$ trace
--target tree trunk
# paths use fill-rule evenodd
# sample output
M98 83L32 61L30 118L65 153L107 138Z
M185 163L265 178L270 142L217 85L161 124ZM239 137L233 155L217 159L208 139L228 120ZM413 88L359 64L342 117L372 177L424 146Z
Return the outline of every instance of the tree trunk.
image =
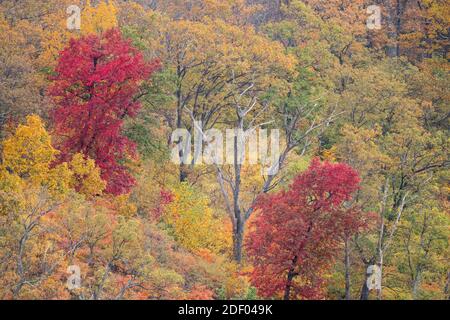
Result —
M243 222L240 218L236 220L236 226L234 230L233 231L233 256L235 261L240 264L242 260L242 251L244 232L244 224Z
M344 258L345 272L345 300L350 300L351 298L350 289L351 291L350 276L350 251L348 238L346 238L344 244L345 244L345 248L344 252L345 256Z
M290 293L292 282L293 277L294 277L292 269L289 272L287 277L287 281L284 294L284 300L290 300Z
M380 277L379 281L380 281L379 285L379 289L377 289L377 298L378 300L382 300L382 287L383 269L384 257L384 253L382 249L380 249L379 258L379 267L380 273L379 277Z
M298 258L299 257L295 256L292 261L292 265L288 273L287 278L284 295L284 300L290 300L290 294L292 283L293 278L296 276L295 269L295 268Z
M413 281L412 287L412 291L413 299L416 300L417 298L418 288L419 290L420 284L421 273L422 272L418 271Z
M360 300L368 300L369 298L370 291L367 285L368 276L369 276L365 270L365 274L364 281L362 287L360 296ZM366 271L369 265L370 264L365 264L364 268L365 268Z
M392 57L399 57L400 53L400 46L399 39L401 30L402 14L403 10L402 9L402 5L400 0L396 0L395 4L391 5L388 9L387 17L389 26L391 30L388 33L388 37L390 41L386 49L387 56Z
M367 275L364 280L364 281L361 292L360 299L361 300L368 300L369 298L369 294L370 292L368 287L367 286Z
M179 167L179 182L183 182L187 181L188 174L186 165L184 161L185 154L183 153L186 151L183 144L188 144L188 142L184 142L181 138L177 143L179 148L178 153L180 162ZM176 119L176 128L181 129L185 128L183 122L183 111L182 90L180 84L176 91L177 102ZM179 65L177 68L177 74L179 79L183 78L183 73ZM181 80L180 83L181 85Z
M446 299L449 300L450 300L450 271L448 271L447 275L447 279L446 284L444 290L444 294L446 295Z
M187 180L188 175L187 168L185 164L180 164L179 167L179 181L182 182L186 182Z
M235 131L234 144L234 173L235 177L234 180L233 201L235 224L235 228L233 238L233 248L234 258L236 262L241 263L242 259L242 248L243 242L244 230L246 219L242 214L240 204L240 197L241 175L241 156L239 147L239 143L238 139L239 131ZM237 123L237 127L239 130L243 130L244 126L243 120L238 111L239 118Z

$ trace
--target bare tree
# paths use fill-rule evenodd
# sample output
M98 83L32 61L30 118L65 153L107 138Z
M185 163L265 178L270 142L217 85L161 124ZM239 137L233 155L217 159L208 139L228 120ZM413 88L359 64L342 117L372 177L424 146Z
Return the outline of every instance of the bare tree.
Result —
M229 171L226 165L216 165L217 179L226 205L226 209L233 225L233 257L239 264L242 260L242 250L246 223L254 211L254 206L259 195L266 193L275 188L282 180L280 173L290 152L298 148L301 155L304 155L314 136L320 133L319 129L328 126L339 115L334 109L329 111L325 116L313 116L318 109L318 104L306 104L291 108L284 104L274 109L269 107L268 103L259 101L257 92L252 91L253 83L235 94L232 107L235 115L234 124L237 132L248 132L277 121L277 117L281 118L281 124L284 134L284 146L264 178L264 182L253 196L253 200L246 204L242 197L242 158L244 149L237 133L234 138L233 155L234 162ZM269 121L255 124L262 117L274 114L278 115ZM307 126L300 126L300 121L310 119Z

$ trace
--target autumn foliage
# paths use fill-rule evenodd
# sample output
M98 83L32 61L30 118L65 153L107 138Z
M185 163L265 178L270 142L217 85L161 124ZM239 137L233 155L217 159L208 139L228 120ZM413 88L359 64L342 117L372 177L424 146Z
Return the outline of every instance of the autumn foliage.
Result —
M357 172L347 165L343 164L322 163L316 158L307 170L296 177L289 190L266 196L261 198L257 206L260 211L253 224L253 229L248 236L247 249L251 260L254 264L254 269L251 276L261 295L268 297L284 294L285 299L302 297L308 299L321 298L324 280L323 274L330 265L337 252L343 235L347 231L356 231L360 226L359 212L352 211L350 216L344 202L349 200L354 192L358 189L359 179Z
M102 177L107 183L106 192L114 194L120 194L129 192L134 183L134 179L128 172L123 162L136 155L135 144L121 134L123 124L125 117L135 117L140 108L140 102L136 99L139 92L139 85L151 75L158 67L160 63L156 60L150 63L144 61L141 53L131 46L129 41L122 39L121 33L116 29L112 29L101 35L90 35L77 40L72 39L68 47L61 53L49 93L54 99L57 106L52 113L55 128L55 132L58 136L58 148L62 151L61 160L67 160L74 154L80 152L96 161L102 172Z
M393 1L341 0L192 0L187 1L57 0L35 1L0 0L0 299L156 300L167 299L209 300L304 299L355 300L383 299L450 300L450 207L449 70L448 51L450 38L448 0ZM225 160L210 164L212 147L218 147L216 155ZM191 137L173 138L180 131ZM374 18L377 29L366 24Z

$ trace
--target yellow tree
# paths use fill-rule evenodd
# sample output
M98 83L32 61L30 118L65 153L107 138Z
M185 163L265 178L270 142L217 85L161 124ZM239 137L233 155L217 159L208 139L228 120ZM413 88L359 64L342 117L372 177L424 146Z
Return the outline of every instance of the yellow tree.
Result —
M3 142L3 160L0 167L0 207L1 233L0 240L1 245L0 254L2 263L1 267L6 275L1 279L3 288L1 296L13 298L26 297L30 298L44 295L43 291L39 291L36 285L50 280L61 262L65 253L56 246L55 239L51 233L45 231L43 222L49 214L55 211L67 200L68 196L74 189L78 189L89 197L101 193L106 184L100 179L100 170L93 166L93 162L75 157L71 163L54 164L58 151L51 146L51 138L45 129L41 120L38 116L32 115L27 117L26 123L18 126L14 134ZM82 182L79 177L84 177Z
M0 103L3 107L0 111L0 137L4 136L5 127L8 122L16 123L19 118L31 113L45 114L48 107L45 96L48 74L55 65L60 51L67 45L70 38L77 37L82 33L100 32L117 26L117 10L114 1L100 1L97 7L88 2L84 8L78 3L71 0L51 0L38 4L34 1L27 0L18 2L7 0L0 3L0 45L2 49L0 53ZM69 16L66 11L69 6L78 4L81 9L81 32L77 30L67 30L67 20Z
M259 8L258 6L249 6L246 0L193 0L189 1L171 0L166 0L156 4L156 10L166 13L173 18L194 21L199 21L205 18L216 19L220 19L233 24L243 25L241 24L249 24L251 15L256 12Z
M180 183L171 189L173 200L165 207L163 219L168 225L171 233L180 244L191 251L196 252L202 249L207 249L211 252L216 253L225 252L230 249L230 238L226 226L222 218L214 216L212 209L208 206L209 200L197 190L185 183Z
M114 28L118 26L117 16L118 10L116 5L113 0L106 1L100 1L97 6L93 6L90 0L87 0L84 8L81 14L81 33L85 35L90 34L101 33L107 30Z
M60 51L67 45L69 40L82 34L98 33L118 26L116 17L117 11L116 4L112 1L100 1L96 7L88 0L83 7L82 1L62 0L51 0L46 2L44 6L37 6L30 1L23 1L19 5L11 3L8 1L1 5L11 24L14 29L21 32L29 39L33 39L37 55L36 64L37 70L54 66ZM72 13L67 13L67 9L72 5L79 6L81 15L80 18L80 23L81 30L69 30L67 24L68 19ZM13 8L21 13L8 15Z
M201 21L173 20L164 18L160 20L159 33L160 44L155 53L165 61L165 72L173 90L169 95L172 99L157 112L162 115L172 129L185 128L193 135L194 129L194 121L201 121L202 131L213 127L227 117L226 107L233 101L233 91L237 88L243 88L253 83L255 91L262 92L267 89L278 85L294 71L295 63L294 57L286 54L280 44L258 34L252 26L237 26L220 19L213 19L205 18ZM193 157L189 169L185 162L180 164L180 181L186 181L190 169L196 163ZM180 157L186 156L180 153Z
M25 22L17 24L17 27L11 26L0 8L0 46L2 49L0 51L0 103L1 107L0 114L0 138L4 138L7 125L11 120L16 120L26 114L32 112L38 112L44 107L44 100L40 90L42 89L41 82L42 78L35 71L35 62L36 48L30 41L23 30L29 30L29 24Z

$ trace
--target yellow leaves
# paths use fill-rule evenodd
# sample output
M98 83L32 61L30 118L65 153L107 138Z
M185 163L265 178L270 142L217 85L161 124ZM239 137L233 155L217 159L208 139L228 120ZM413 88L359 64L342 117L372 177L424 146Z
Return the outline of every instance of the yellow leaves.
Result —
M230 25L221 20L206 20L206 26L209 32L212 30L219 36L222 43L219 43L218 52L225 52L223 64L233 66L236 72L244 72L253 69L262 73L269 71L267 70L259 70L254 68L267 68L274 72L293 72L296 64L296 59L292 56L284 54L284 49L280 43L271 40L263 36L257 34L254 28L249 26L241 27Z
M248 279L240 273L245 273L245 270L240 271L241 266L234 262L224 264L224 272L226 276L224 280L223 287L223 294L225 299L233 299L238 298L242 299L249 289L249 284Z
M16 174L21 177L27 177L38 183L44 181L48 176L50 164L54 161L58 151L52 147L50 135L46 131L40 118L35 115L27 116L26 124L18 126L14 135L3 142L3 161L4 166Z
M81 193L89 197L97 195L101 195L106 187L106 182L101 179L101 174L100 170L96 165L94 160L90 159L85 159L84 155L80 153L76 153L73 157L70 163L70 168L73 174L71 186L77 189Z
M70 5L79 5L79 3L68 0L59 0L52 4L54 12L48 13L41 18L37 24L33 26L35 35L39 40L40 49L37 61L37 68L44 68L53 67L56 63L59 52L65 48L71 38L76 38L81 35L85 35L99 33L118 26L117 15L118 11L115 4L112 0L108 1L100 1L97 6L92 5L91 1L87 1L83 9L80 5L81 11L81 30L67 30L67 20L68 16L65 9Z
M381 134L381 128L377 125L370 129L361 128L357 128L351 125L345 125L342 129L342 143L337 146L336 151L336 155L338 159L342 159L349 163L363 175L376 169L381 168L381 165L389 163L389 158L385 155L383 155L377 143L377 140Z
M148 29L153 29L155 20L160 17L156 12L148 9L143 8L143 6L137 3L133 2L122 2L118 8L117 17L119 25L128 27L129 26L140 29L142 28L148 31Z
M16 175L12 174L6 170L4 166L0 166L0 190L8 192L18 189L22 186L22 180Z
M136 219L127 219L123 216L119 216L117 220L117 224L115 228L112 233L113 240L117 245L113 247L113 254L118 254L120 249L120 254L130 257L137 254L142 248L143 243L143 239L142 226L140 220Z
M75 3L65 0L65 3L60 1L58 4L53 4L57 8L54 13L43 17L39 22L39 26L41 29L38 34L41 39L41 53L38 60L40 68L50 67L55 65L59 54L69 42L70 38L75 37L77 34L72 31L67 29L67 20L68 16L66 13L66 8L70 5Z
M293 56L285 54L282 45L256 33L255 29L250 26L236 26L219 19L206 18L201 22L196 21L176 20L166 26L166 37L170 37L170 45L165 53L167 61L173 60L190 68L198 64L208 66L216 66L229 71L233 70L236 75L251 73L263 79L265 85L269 85L269 79L264 79L261 75L268 75L271 80L278 74L286 75L294 72L296 61ZM180 55L184 61L179 61ZM227 73L224 77L231 77Z
M165 185L169 185L179 180L179 173L176 166L171 162L156 163L152 161L146 161L141 163L141 165L138 169L135 174L137 182L136 186L133 190L132 194L132 198L138 207L139 214L143 216L151 216L156 211L158 211L160 199L160 192L164 187ZM164 166L164 170L160 170L160 165Z
M118 215L121 216L128 218L135 216L137 212L137 208L136 205L130 202L129 195L123 194L125 195L120 195L114 198L114 201L115 209Z
M59 152L51 145L51 138L46 130L42 121L37 115L31 115L27 117L26 123L18 126L14 134L3 142L3 168L0 168L0 174L3 178L0 186L0 190L19 191L19 186L28 184L33 187L44 186L55 196L61 196L67 194L70 189L75 189L88 197L100 195L106 186L106 183L100 178L100 171L93 160L84 158L81 154L76 154L70 163L64 163L54 166L53 165Z
M321 158L325 161L332 162L336 162L336 154L335 156L336 150L336 146L332 146L330 149L324 149L321 153Z
M173 200L165 209L164 220L170 227L173 235L181 245L194 252L204 248L208 249L215 253L222 252L230 247L230 240L224 227L224 221L213 216L213 212L208 206L209 200L192 187L185 183L182 183L172 188Z
M181 17L186 20L199 21L204 19L207 17L217 19L221 19L230 23L241 25L247 23L252 14L256 12L259 7L255 5L249 6L245 0L192 0L190 1L165 1L161 4L162 8L159 9L164 12L165 12L172 17L180 18Z
M62 163L50 169L46 180L43 180L43 183L53 195L60 198L64 198L68 193L71 187L72 172L69 169L67 163Z
M0 43L2 46L2 51L6 49L10 55L14 51L18 51L20 47L24 44L25 40L22 34L21 34L12 28L7 21L4 16L0 13ZM15 46L8 45L12 43Z
M95 7L91 5L91 1L87 0L86 7L82 10L81 19L81 30L82 34L91 34L100 33L116 27L118 26L117 15L117 9L115 4L113 0L105 1L100 1L98 5Z
M24 186L23 182L17 175L11 174L4 168L0 165L0 216L6 215L12 211L16 207L23 203L23 197L21 197Z

